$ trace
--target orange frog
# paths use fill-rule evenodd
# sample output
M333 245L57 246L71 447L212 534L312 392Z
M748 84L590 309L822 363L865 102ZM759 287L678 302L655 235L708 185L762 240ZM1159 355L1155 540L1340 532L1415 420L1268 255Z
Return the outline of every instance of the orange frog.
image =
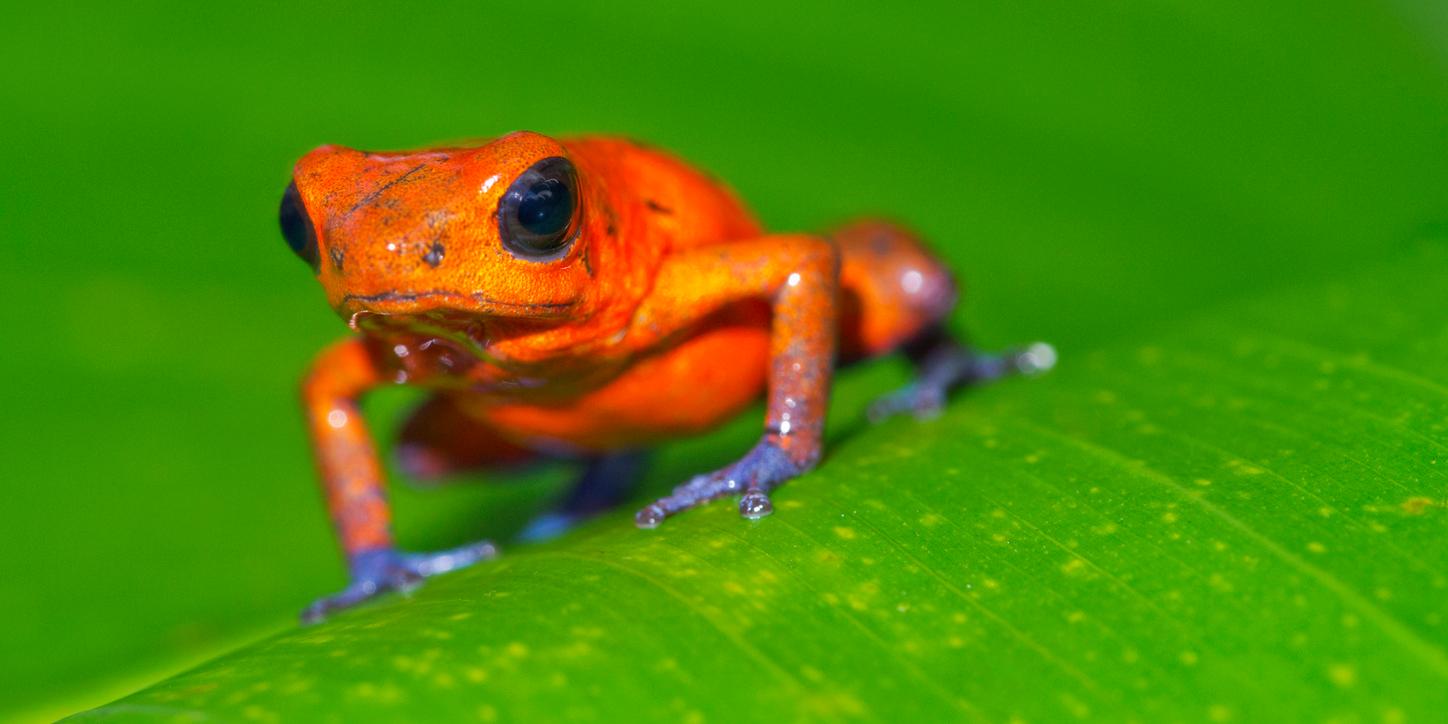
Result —
M302 615L310 621L388 590L407 590L428 576L494 556L487 541L430 555L401 552L394 547L381 465L358 407L359 397L378 385L424 385L432 395L405 423L398 446L399 462L411 476L426 477L546 456L585 460L583 478L555 511L535 521L526 534L541 538L624 498L642 450L657 442L709 430L765 394L767 407L762 438L737 463L692 479L636 513L637 526L651 529L673 514L736 493L746 519L771 514L770 491L818 464L833 365L902 349L919 370L916 382L876 404L871 415L937 412L951 388L1016 372L1033 373L1051 367L1055 353L1043 343L997 355L976 353L947 335L940 324L958 297L951 275L907 231L884 221L862 221L825 234L768 234L726 187L666 153L617 138L556 139L521 131L476 146L374 154L330 145L318 148L298 161L279 213L289 247L315 271L332 306L357 334L324 349L303 381L302 397L328 504L349 564L351 583L342 593L317 601Z

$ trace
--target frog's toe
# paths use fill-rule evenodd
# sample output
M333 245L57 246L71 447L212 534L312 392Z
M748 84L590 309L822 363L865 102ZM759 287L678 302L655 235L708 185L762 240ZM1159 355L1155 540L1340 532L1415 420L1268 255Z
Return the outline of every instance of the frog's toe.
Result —
M340 593L319 599L305 609L300 616L303 623L317 623L333 613L356 605L389 591L407 593L419 587L427 577L465 567L496 556L498 551L491 542L483 541L452 549L429 553L403 553L391 548L368 551L353 556L351 563L351 583Z
M871 404L867 411L867 417L874 423L898 415L908 413L919 419L927 419L938 415L943 408L948 393L944 385L918 382L881 397Z
M753 490L745 493L741 498L739 506L740 515L751 520L765 517L773 513L773 507L767 493L761 490Z
M868 408L867 415L871 421L877 422L907 412L920 420L938 415L943 408L951 391L960 387L988 382L1014 374L1032 376L1043 373L1054 367L1057 357L1055 349L1047 343L1039 342L1000 353L981 353L947 340L933 349L920 353L917 360L917 379L909 385L879 399Z
M638 511L635 515L635 522L637 527L644 529L650 529L655 528L665 520L668 514L662 505L654 503Z
M636 525L641 528L655 528L668 517L724 496L742 492L739 508L741 516L751 519L763 518L774 511L767 493L784 482L802 473L805 468L795 462L774 443L765 438L741 460L716 472L698 476L679 486L669 495L640 510L635 517Z
M737 491L739 483L727 475L729 467L709 474L699 475L676 487L670 495L660 499L638 511L635 516L636 527L647 529L655 528L667 518L684 510Z
M719 498L738 492L741 486L737 478L726 474L729 469L706 476L701 476L684 485L680 486L671 494L638 511L635 516L636 526L640 528L655 528L667 518L689 509Z
M420 584L421 577L417 577L417 582L404 584L400 582L354 581L339 593L318 599L301 612L300 619L303 624L312 624L320 622L332 614L359 604L389 590L410 590Z
M402 554L407 568L425 577L431 576L466 567L478 562L496 557L498 553L497 547L491 541L480 541L451 549L437 552L416 554Z

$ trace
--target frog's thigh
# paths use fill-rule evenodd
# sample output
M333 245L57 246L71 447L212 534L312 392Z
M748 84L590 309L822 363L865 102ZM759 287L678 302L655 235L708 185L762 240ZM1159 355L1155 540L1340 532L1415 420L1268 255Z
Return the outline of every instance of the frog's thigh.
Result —
M769 333L766 316L757 323L718 327L701 332L669 350L641 360L612 382L563 407L508 406L495 408L488 413L493 424L515 435L559 442L589 452L631 449L702 432L734 416L764 391L769 351Z
M841 322L840 355L846 360L863 358L891 351L941 320L952 308L958 294L950 272L907 230L890 222L867 220L851 224L829 233L841 254Z

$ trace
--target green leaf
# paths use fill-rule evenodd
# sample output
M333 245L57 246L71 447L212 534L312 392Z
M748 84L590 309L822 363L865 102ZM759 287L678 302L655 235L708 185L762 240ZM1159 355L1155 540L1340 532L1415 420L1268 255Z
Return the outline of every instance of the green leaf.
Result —
M279 635L82 717L349 719L394 716L416 720L597 718L625 720L856 718L1057 720L1088 715L1147 719L1428 719L1448 707L1448 535L1448 317L1448 249L1426 244L1398 262L1362 270L1337 282L1234 303L1142 340L1093 353L1066 354L1052 375L971 391L933 422L900 421L843 430L822 467L779 492L775 516L747 523L723 503L673 519L657 531L637 531L618 514L560 540L429 582L420 591ZM859 384L845 406L858 410Z
M271 632L291 630L299 607L344 583L295 400L296 378L317 350L346 331L277 233L275 213L292 163L318 143L400 149L516 131L624 133L675 152L732 185L772 230L820 229L861 214L884 213L913 224L967 284L958 322L986 345L1047 338L1066 354L1059 374L970 394L944 421L864 428L861 402L903 380L897 361L845 374L833 415L830 463L781 497L823 507L843 461L867 471L880 450L926 435L973 466L961 481L938 470L881 484L917 495L944 483L974 489L991 467L944 439L1005 413L994 405L1059 405L1020 418L1100 444L1110 430L1055 416L1086 405L1055 399L1082 382L1089 351L1163 338L1172 326L1232 299L1384 260L1447 218L1448 19L1442 2L1334 0L1177 2L913 3L908 10L826 1L742 0L710 6L658 2L362 3L290 3L283 9L231 3L30 3L0 24L0 107L6 151L0 296L7 345L0 359L0 437L4 447L0 603L0 718L46 720L103 703ZM469 484L421 491L390 475L398 536L409 548L428 549L516 531L573 473L560 463L523 475L476 475ZM1296 325L1354 325L1371 360L1433 379L1441 366L1413 367L1423 329L1404 330L1370 304L1283 323L1284 338L1317 339ZM716 434L664 446L650 476L656 491L739 454L759 431L756 413ZM701 512L657 533L672 542L715 523L729 535L757 535L724 509ZM375 432L386 441L404 395L368 401ZM1330 455L1301 461L1307 476L1362 476ZM964 678L998 682L990 668L1001 654L975 647ZM615 517L572 537L626 535L627 522ZM1289 430L1313 408L1295 407L1261 418ZM1215 435L1250 435L1264 424L1220 419ZM1050 493L1027 481L993 492L997 500ZM1164 393L1139 405L1155 421L1177 401ZM1395 409L1347 397L1335 399L1392 419ZM511 565L560 550L510 548ZM1411 502L1430 529L1442 509ZM1442 304L1432 296L1403 314L1424 315ZM1421 294L1441 293L1441 280L1420 275ZM1407 486L1438 485L1428 473Z

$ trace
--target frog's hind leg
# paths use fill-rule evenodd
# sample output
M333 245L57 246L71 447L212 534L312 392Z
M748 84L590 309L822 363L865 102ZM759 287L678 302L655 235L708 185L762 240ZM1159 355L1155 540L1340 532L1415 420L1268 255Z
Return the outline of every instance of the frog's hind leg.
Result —
M525 464L538 458L535 451L505 439L493 428L468 411L454 395L438 394L428 399L412 412L400 431L395 455L400 468L414 482L426 485L436 483L452 475L487 468L503 468Z
M939 412L951 390L965 385L993 380L1013 373L1032 374L1048 370L1055 362L1055 352L1049 345L1038 343L996 354L978 352L948 334L942 323L959 296L958 289L948 270L908 231L886 221L863 221L841 228L831 235L841 252L841 359L846 362L901 349L916 367L918 377L911 385L878 401L870 410L872 420L907 411L923 418Z
M646 454L637 450L604 454L586 459L584 471L577 482L571 487L553 508L534 518L517 536L520 541L539 541L556 537L581 522L616 506L628 498L641 478L646 460Z
M839 352L841 361L847 363L888 353L899 348L941 322L952 309L958 297L957 285L950 273L911 233L899 226L885 221L865 220L842 227L828 235L838 248L841 257L839 320L840 327Z
M1040 342L995 353L980 352L957 340L939 326L930 328L901 348L916 368L916 378L912 383L881 398L871 405L867 413L871 420L877 422L897 414L908 413L918 418L930 418L940 413L952 389L987 382L1013 374L1034 375L1047 371L1054 366L1056 359L1055 349L1048 344Z

